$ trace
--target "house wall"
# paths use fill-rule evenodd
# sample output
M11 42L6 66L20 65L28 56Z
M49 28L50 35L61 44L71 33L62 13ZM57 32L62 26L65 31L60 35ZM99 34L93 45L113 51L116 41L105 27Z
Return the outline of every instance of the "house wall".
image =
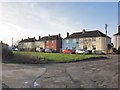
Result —
M114 38L114 48L118 49L120 46L120 35L115 35Z
M61 53L62 45L62 40L57 40L57 44L56 42L57 46L56 48L58 52L59 50Z
M54 48L52 49L57 50L56 41L57 40L47 40L45 44L45 48Z
M35 43L33 42L21 42L20 44L19 42L18 48L26 50L31 50L35 48Z
M79 46L78 41L79 43L79 39L73 38L75 39L63 39L62 42L62 50L67 49L65 48L72 49L72 47L76 47L77 50Z
M45 49L45 41L36 41L35 44L35 48L41 48Z
M82 49L84 48L82 47L86 45L88 50L93 50L93 46L96 46L96 50L105 51L106 51L106 49L109 43L110 45L111 43L111 39L109 38L107 38L107 44L106 41L106 37L96 37L92 38L80 38L79 41L80 45L79 43L79 48ZM84 39L84 40L83 41L83 39Z

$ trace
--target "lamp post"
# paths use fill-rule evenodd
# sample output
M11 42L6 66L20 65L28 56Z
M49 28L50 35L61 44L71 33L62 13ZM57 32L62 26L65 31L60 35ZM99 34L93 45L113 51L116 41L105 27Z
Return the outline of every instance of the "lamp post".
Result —
M106 24L105 23L105 27L106 37L106 55L107 53L107 46L108 48L107 39L107 29L108 25Z

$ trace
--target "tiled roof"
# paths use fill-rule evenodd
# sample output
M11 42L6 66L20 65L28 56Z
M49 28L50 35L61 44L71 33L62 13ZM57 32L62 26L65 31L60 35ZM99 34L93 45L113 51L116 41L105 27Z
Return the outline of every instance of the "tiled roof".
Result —
M22 40L19 42L35 42L37 40L34 38L30 38Z
M120 35L120 31L119 33L114 34L114 36L119 35Z
M106 35L98 30L93 30L95 31L86 31L83 33L84 32L80 32L74 33L64 39L76 38L80 38L91 37L106 37L106 36ZM108 36L107 36L109 38L112 38Z
M51 40L57 40L62 39L60 36L60 39L58 35L53 35L51 36L45 36L41 38L38 40L36 41L40 41Z

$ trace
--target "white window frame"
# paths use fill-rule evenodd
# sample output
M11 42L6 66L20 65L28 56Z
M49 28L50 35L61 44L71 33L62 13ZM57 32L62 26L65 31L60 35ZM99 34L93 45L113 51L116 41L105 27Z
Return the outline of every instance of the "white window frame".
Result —
M76 43L76 39L73 39L73 43Z
M66 42L67 43L70 41L67 39Z

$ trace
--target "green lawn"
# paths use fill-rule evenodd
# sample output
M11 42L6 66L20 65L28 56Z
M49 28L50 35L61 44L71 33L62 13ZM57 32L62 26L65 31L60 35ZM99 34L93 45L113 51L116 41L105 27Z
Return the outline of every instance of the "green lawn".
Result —
M85 60L86 59L100 57L97 55L87 55L81 54L83 55L79 54L67 54L53 53L49 53L35 52L12 52L16 55L24 55L32 57L40 58L44 58L45 60L59 62L66 62L80 60Z

